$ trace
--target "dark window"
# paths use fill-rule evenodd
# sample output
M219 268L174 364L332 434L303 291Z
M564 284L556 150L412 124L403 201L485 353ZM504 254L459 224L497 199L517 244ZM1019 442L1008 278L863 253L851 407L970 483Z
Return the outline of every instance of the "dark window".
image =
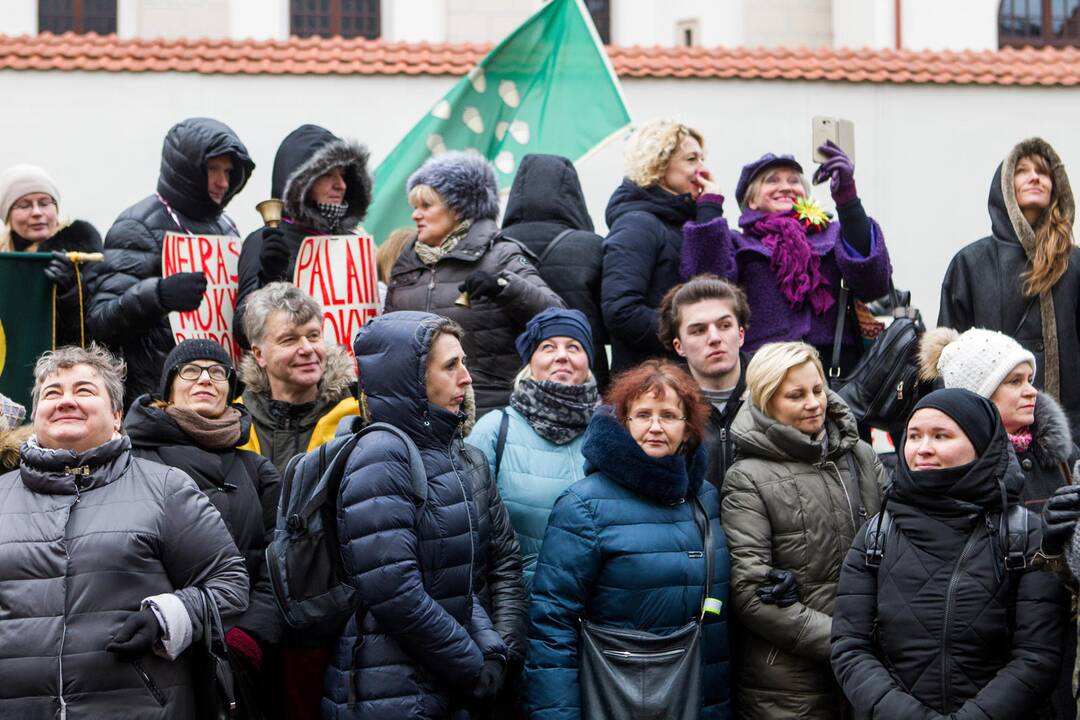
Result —
M374 39L380 37L380 0L290 0L290 25L292 34L303 37L312 36L330 37L339 36L347 38L360 37Z
M1039 46L1080 46L1080 0L1002 0L999 12L999 46L1004 47Z
M610 0L585 0L585 4L588 9L601 40L605 44L610 44Z
M116 0L38 0L38 32L62 33L66 32L85 33L93 32L103 35L116 33L117 23Z

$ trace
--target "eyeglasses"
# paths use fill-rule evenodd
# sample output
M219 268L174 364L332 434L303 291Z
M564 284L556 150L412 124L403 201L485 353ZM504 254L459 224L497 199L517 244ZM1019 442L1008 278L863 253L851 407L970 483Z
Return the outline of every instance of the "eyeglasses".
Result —
M232 371L228 368L220 364L205 366L194 364L187 364L182 366L178 369L177 373L182 379L190 381L196 381L200 379L204 371L212 381L219 382L224 382L228 379Z
M640 429L650 428L654 421L658 421L662 428L672 428L686 422L686 416L678 416L673 413L663 413L659 415L644 412L640 412L632 416L627 417L627 423Z
M43 210L56 206L56 201L50 197L39 200L22 200L15 203L12 207L12 209L25 212L31 210L35 207L39 207Z

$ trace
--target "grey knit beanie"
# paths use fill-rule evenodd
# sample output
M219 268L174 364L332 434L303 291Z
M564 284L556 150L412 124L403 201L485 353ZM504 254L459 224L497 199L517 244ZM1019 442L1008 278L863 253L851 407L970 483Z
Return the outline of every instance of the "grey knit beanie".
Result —
M452 210L464 220L497 219L499 211L499 199L497 182L492 165L475 151L450 151L432 157L410 176L407 183L407 192L422 184L432 187L440 196L448 208Z

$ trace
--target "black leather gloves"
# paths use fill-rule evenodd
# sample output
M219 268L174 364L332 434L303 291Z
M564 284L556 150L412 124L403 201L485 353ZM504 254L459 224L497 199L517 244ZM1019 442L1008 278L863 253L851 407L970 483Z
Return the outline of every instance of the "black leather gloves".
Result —
M157 287L158 295L162 307L169 311L183 312L197 309L201 303L207 284L206 276L200 272L187 272L176 274L160 280Z
M46 276L54 285L58 294L62 295L70 290L76 283L76 275L74 265L63 252L55 251L51 253L53 258L49 263L44 272Z
M508 283L505 278L482 271L475 271L467 277L465 281L459 285L458 290L462 292L468 292L471 299L477 299L485 297L493 298L502 292Z
M755 591L761 602L768 604L774 604L780 607L787 607L800 601L798 584L794 573L786 570L770 569L767 574L767 580L773 584L764 584Z
M1080 485L1067 485L1057 489L1047 502L1042 514L1042 550L1044 554L1052 556L1061 554L1066 544L1070 541L1077 521L1080 517Z
M125 660L137 658L149 652L162 633L161 628L152 609L145 608L129 615L110 643L105 647L107 651L115 653Z
M266 227L261 231L262 245L259 258L260 262L260 273L265 280L275 280L280 278L287 269L291 251L283 231L279 228Z

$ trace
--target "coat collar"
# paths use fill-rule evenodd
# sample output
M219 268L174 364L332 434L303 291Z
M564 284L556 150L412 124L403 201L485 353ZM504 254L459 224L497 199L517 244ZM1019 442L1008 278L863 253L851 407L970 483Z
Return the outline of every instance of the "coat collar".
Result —
M498 226L491 219L481 219L472 223L464 238L460 240L454 248L441 259L440 263L450 260L469 263L479 262L494 244L499 234ZM416 240L410 242L393 268L392 277L418 270L428 269L428 266L421 262L415 251L414 247ZM531 255L533 254L522 246L523 251Z
M72 451L42 448L33 436L24 444L21 452L20 473L23 484L33 492L56 495L76 495L111 483L126 473L131 461L130 450L131 445L128 436L119 436L82 453Z
M848 407L838 395L827 389L826 428L826 443L816 440L796 429L779 423L750 402L744 402L732 425L732 432L740 455L749 455L782 462L792 460L815 464L834 459L851 450L859 440L857 424Z

